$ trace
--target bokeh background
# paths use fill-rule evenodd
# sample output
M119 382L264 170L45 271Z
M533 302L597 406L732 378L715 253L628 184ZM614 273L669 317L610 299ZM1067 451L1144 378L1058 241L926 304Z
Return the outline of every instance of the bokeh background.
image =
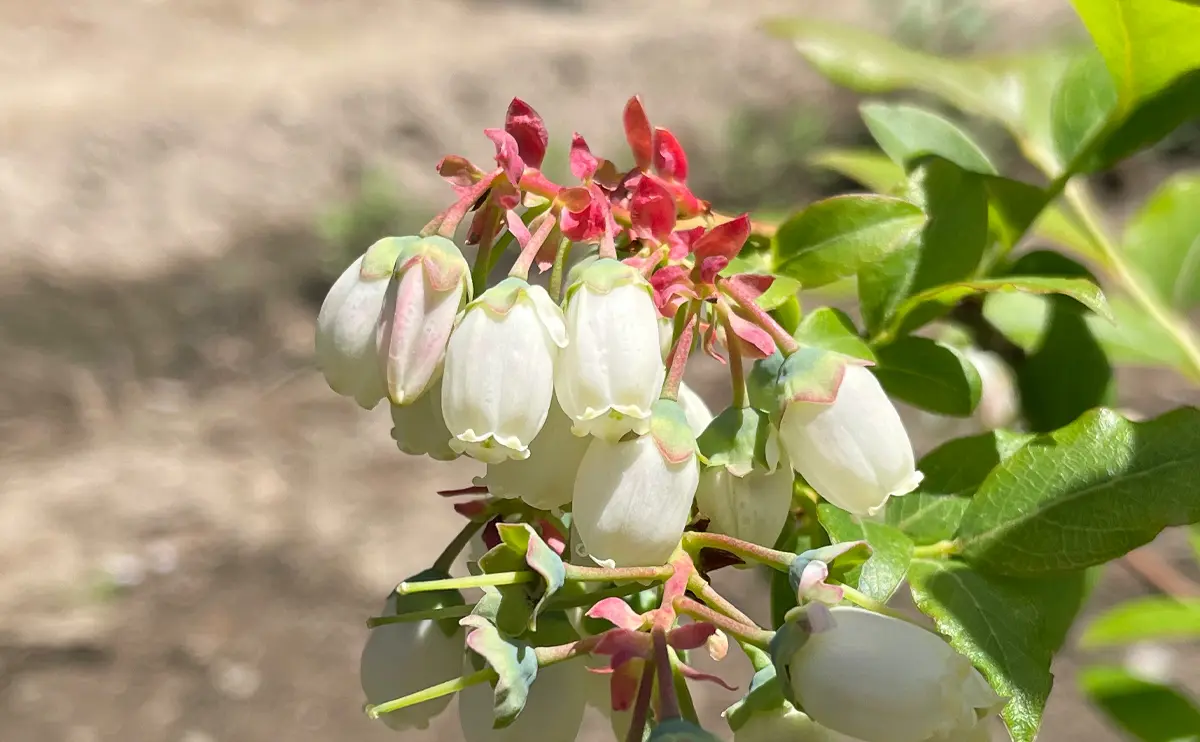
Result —
M492 149L480 129L498 125L512 95L529 100L552 125L551 173L565 170L569 133L577 128L599 152L620 152L620 105L640 92L655 123L672 126L692 154L695 190L724 209L784 209L850 186L803 164L814 147L867 142L853 96L822 81L784 43L766 39L754 27L767 14L802 13L849 20L936 51L1013 50L1082 37L1068 3L1039 0L639 1L633 0L3 0L0 4L0 697L0 740L15 742L207 742L383 740L396 735L362 716L357 670L365 625L395 581L421 568L460 525L435 489L466 485L480 468L471 462L440 464L403 457L391 445L387 409L366 413L328 391L311 365L313 322L324 291L345 264L379 235L416 229L450 197L432 166L449 151L486 161ZM1196 579L1183 534L1168 533L1133 559L1108 568L1090 609L1163 589L1163 578ZM1169 170L1196 164L1200 135L1185 129L1164 145L1096 181L1117 221ZM1071 675L1082 653L1063 654L1042 740L1119 740L1079 698ZM1138 371L1121 374L1121 403L1149 415L1198 398L1169 373ZM1142 645L1121 658L1200 691L1200 651ZM919 450L971 427L908 415ZM728 399L720 369L701 366L689 379L716 408ZM762 616L761 582L742 572L720 580ZM705 689L700 697L710 722L734 696ZM451 712L422 739L458 740ZM745 687L748 670L731 657L721 672ZM1012 148L996 133L986 141L1002 162ZM595 733L608 725L589 715Z

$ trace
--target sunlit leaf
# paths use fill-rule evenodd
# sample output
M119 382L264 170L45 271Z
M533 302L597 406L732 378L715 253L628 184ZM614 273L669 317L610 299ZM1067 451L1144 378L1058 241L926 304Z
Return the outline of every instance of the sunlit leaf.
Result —
M875 352L878 364L871 369L884 389L890 396L927 411L949 416L967 417L973 412L980 399L981 381L978 371L961 351L928 338L917 336L906 336L892 343L878 347Z
M1200 708L1178 690L1149 680L1139 678L1122 668L1103 666L1085 667L1080 674L1079 684L1085 695L1110 719L1135 738L1144 742L1194 742L1200 738Z
M1123 248L1131 263L1151 284L1163 300L1173 306L1185 309L1200 301L1200 192L1200 170L1174 174L1156 190L1130 222L1126 230Z
M1125 602L1107 611L1093 620L1080 640L1082 646L1093 647L1115 645L1144 641L1190 641L1200 639L1200 599L1154 596Z

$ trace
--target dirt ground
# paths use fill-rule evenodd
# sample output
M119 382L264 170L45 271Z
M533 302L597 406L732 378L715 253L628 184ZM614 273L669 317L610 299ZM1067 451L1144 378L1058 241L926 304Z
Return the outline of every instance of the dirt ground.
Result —
M621 102L641 92L655 120L674 126L700 158L720 152L728 111L739 106L774 105L852 112L854 103L807 73L786 45L764 41L753 26L765 14L803 10L879 24L872 4L685 0L648 4L632 0L539 2L310 0L0 0L0 450L0 740L19 742L233 742L380 739L391 733L362 717L356 667L368 617L394 582L420 568L459 526L434 489L466 485L479 467L406 459L390 443L386 410L365 413L329 392L311 366L312 325L323 288L314 213L347 194L363 166L384 166L414 204L439 203L447 194L431 168L444 151L487 158L482 128L500 123L508 98L524 96L547 117L560 147L576 127L599 149L614 146ZM1118 740L1080 701L1069 676L1079 656L1066 654L1042 740ZM1066 5L997 0L990 45L1026 44L1071 19ZM1133 408L1152 413L1190 398L1186 386L1166 375L1126 374L1122 395ZM1150 589L1118 565L1097 592L1097 606ZM692 379L715 407L726 401L720 376L711 368ZM1174 661L1181 680L1200 690L1195 651ZM922 448L948 432L913 417ZM732 586L761 612L761 590L743 578ZM702 699L710 721L732 696L706 692ZM458 739L451 713L425 739ZM1169 534L1160 553L1183 562L1182 539ZM744 687L746 667L729 671Z

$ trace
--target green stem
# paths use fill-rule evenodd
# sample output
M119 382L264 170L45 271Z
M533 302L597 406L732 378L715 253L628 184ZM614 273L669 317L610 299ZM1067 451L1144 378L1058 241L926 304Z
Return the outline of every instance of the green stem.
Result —
M1176 314L1157 297L1151 289L1144 285L1143 280L1132 268L1101 226L1093 203L1082 181L1073 181L1065 185L1065 197L1074 209L1082 226L1098 247L1111 273L1120 281L1136 304L1168 333L1183 352L1189 364L1185 374L1193 381L1200 381L1200 345L1186 321Z
M755 622L729 601L718 593L709 583L697 574L693 573L689 578L687 588L709 607L742 624L753 626L758 626Z
M680 668L683 663L679 658L678 653L672 649L670 653L672 671L675 691L679 704L682 717L695 724L700 725L698 714L687 681Z
M565 267L570 254L572 243L569 239L563 237L556 252L549 283L549 290L551 297L556 303L560 303L562 298L563 286L566 271Z
M482 522L469 521L445 548L435 561L432 568L448 575L452 565L462 551L468 544L472 538L484 526Z
M773 633L760 628L752 622L746 622L735 619L690 598L685 597L677 599L674 603L674 607L677 612L714 625L730 636L740 641L761 649L765 649L769 646Z
M474 685L489 681L497 677L495 673L490 667L472 674L452 679L419 691L385 703L367 707L366 712L370 718L377 719L383 714L388 713L454 693Z
M472 268L472 281L475 294L479 294L486 290L488 276L493 263L491 259L491 255L502 217L502 210L496 205L490 203L483 206L490 211L482 230L474 264Z
M727 552L745 560L766 565L781 571L787 571L797 555L768 548L721 534L690 531L683 534L683 548L694 556L702 548L711 548Z
M605 568L586 567L569 564L565 564L566 580L581 582L660 582L669 578L673 573L673 568L669 566L616 568L611 569Z
M862 608L881 614L911 622L909 618L904 614L889 607L885 604L866 595L854 588L847 585L837 585L843 592L845 599L854 604Z
M756 672L772 665L773 663L769 654L764 650L753 644L738 639L738 644L749 660L753 668Z
M944 540L933 544L915 547L912 554L912 558L917 559L943 559L958 554L961 550L961 546L957 541L951 540Z
M731 382L732 400L731 406L739 409L747 406L747 395L745 374L741 350L740 341L734 331L729 316L729 308L723 302L719 302L722 325L726 335L728 362Z
M372 617L367 620L367 628L374 628L388 624L405 623L429 620L436 620L460 618L470 614L474 607L473 605L451 606L427 610L402 613L397 615Z
M539 576L533 571L514 571L446 579L415 582L403 582L397 585L396 592L400 595L447 590L457 590L490 586L501 586L521 584L535 581Z

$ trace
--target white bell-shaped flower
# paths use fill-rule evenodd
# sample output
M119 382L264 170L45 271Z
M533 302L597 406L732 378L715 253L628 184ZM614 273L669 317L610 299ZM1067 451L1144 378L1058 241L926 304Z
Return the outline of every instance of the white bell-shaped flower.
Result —
M992 690L978 670L937 635L911 623L858 608L837 606L830 610L833 626L811 635L790 660L789 668L794 698L817 724L867 742L956 742L978 738L986 717L999 711L1004 701Z
M432 236L408 241L400 251L382 310L379 343L383 360L389 400L395 405L410 404L425 392L441 373L446 347L458 313L469 298L470 288L469 266L456 245L444 237Z
M523 459L529 456L528 448L546 421L553 392L554 368L561 348L566 347L567 335L560 310L541 286L532 286L522 279L509 277L470 303L450 339L446 355L442 392L442 413L452 437L450 447L486 463L497 463L509 459Z
M572 504L573 524L589 554L598 562L620 567L664 564L677 545L689 518L699 479L694 436L678 403L660 399L655 405L655 419L650 433L626 441L610 442L599 437L592 440L579 467L574 486Z
M780 436L793 466L820 495L836 506L856 515L874 514L884 506L888 497L906 494L919 486L922 476L915 468L913 449L900 417L873 374L862 365L847 365L836 399L831 405L794 401L787 404L780 425Z
M794 475L789 462L775 436L768 443L769 468L763 469L758 467L743 476L734 475L726 466L708 466L702 471L696 497L697 506L700 512L709 518L709 531L729 536L770 548L774 546L785 524L791 505Z
M829 730L815 723L805 714L786 702L776 710L754 712L734 734L733 738L734 742L835 742L835 735Z
M637 269L613 259L599 259L582 271L579 280L567 290L565 317L570 344L562 354L555 378L556 394L563 409L574 421L575 435L592 435L614 442L630 431L643 435L648 429L651 407L659 395L665 374L665 367L660 354L658 314L653 302L651 286Z
M678 391L678 400L686 416L689 425L696 436L700 436L712 421L714 416L709 407L700 396L685 383L681 382Z
M341 395L353 398L362 407L372 410L387 393L386 381L379 351L379 339L381 315L391 277L399 254L406 242L416 238L387 238L376 243L348 267L334 283L324 300L317 319L315 338L315 361L332 390Z
M484 477L476 479L476 484L486 485L491 495L502 498L519 498L532 507L549 510L563 507L571 501L576 474L591 439L571 435L572 423L556 401L552 401L550 410L543 428L529 445L529 458L515 459L488 465Z
M493 729L493 689L486 683L469 687L459 693L459 714L460 726L465 742L527 742L534 740L549 742L574 742L579 734L588 698L588 671L581 661L567 661L539 669L528 695L524 709L510 725L502 729ZM473 672L474 668L468 664L465 672Z
M360 664L360 681L369 704L381 704L421 690L426 687L458 677L461 671L465 634L461 629L448 636L439 622L426 620L417 622L387 624L372 629L362 653ZM444 697L382 715L378 719L394 730L423 729L448 706L452 696ZM387 600L381 615L397 615L397 596L393 593ZM425 600L406 607L404 612L436 607Z
M410 455L419 456L426 455L438 461L450 461L460 456L450 445L451 435L445 424L442 413L441 384L440 378L424 393L407 405L391 405L391 417L393 424L391 435L400 451Z

